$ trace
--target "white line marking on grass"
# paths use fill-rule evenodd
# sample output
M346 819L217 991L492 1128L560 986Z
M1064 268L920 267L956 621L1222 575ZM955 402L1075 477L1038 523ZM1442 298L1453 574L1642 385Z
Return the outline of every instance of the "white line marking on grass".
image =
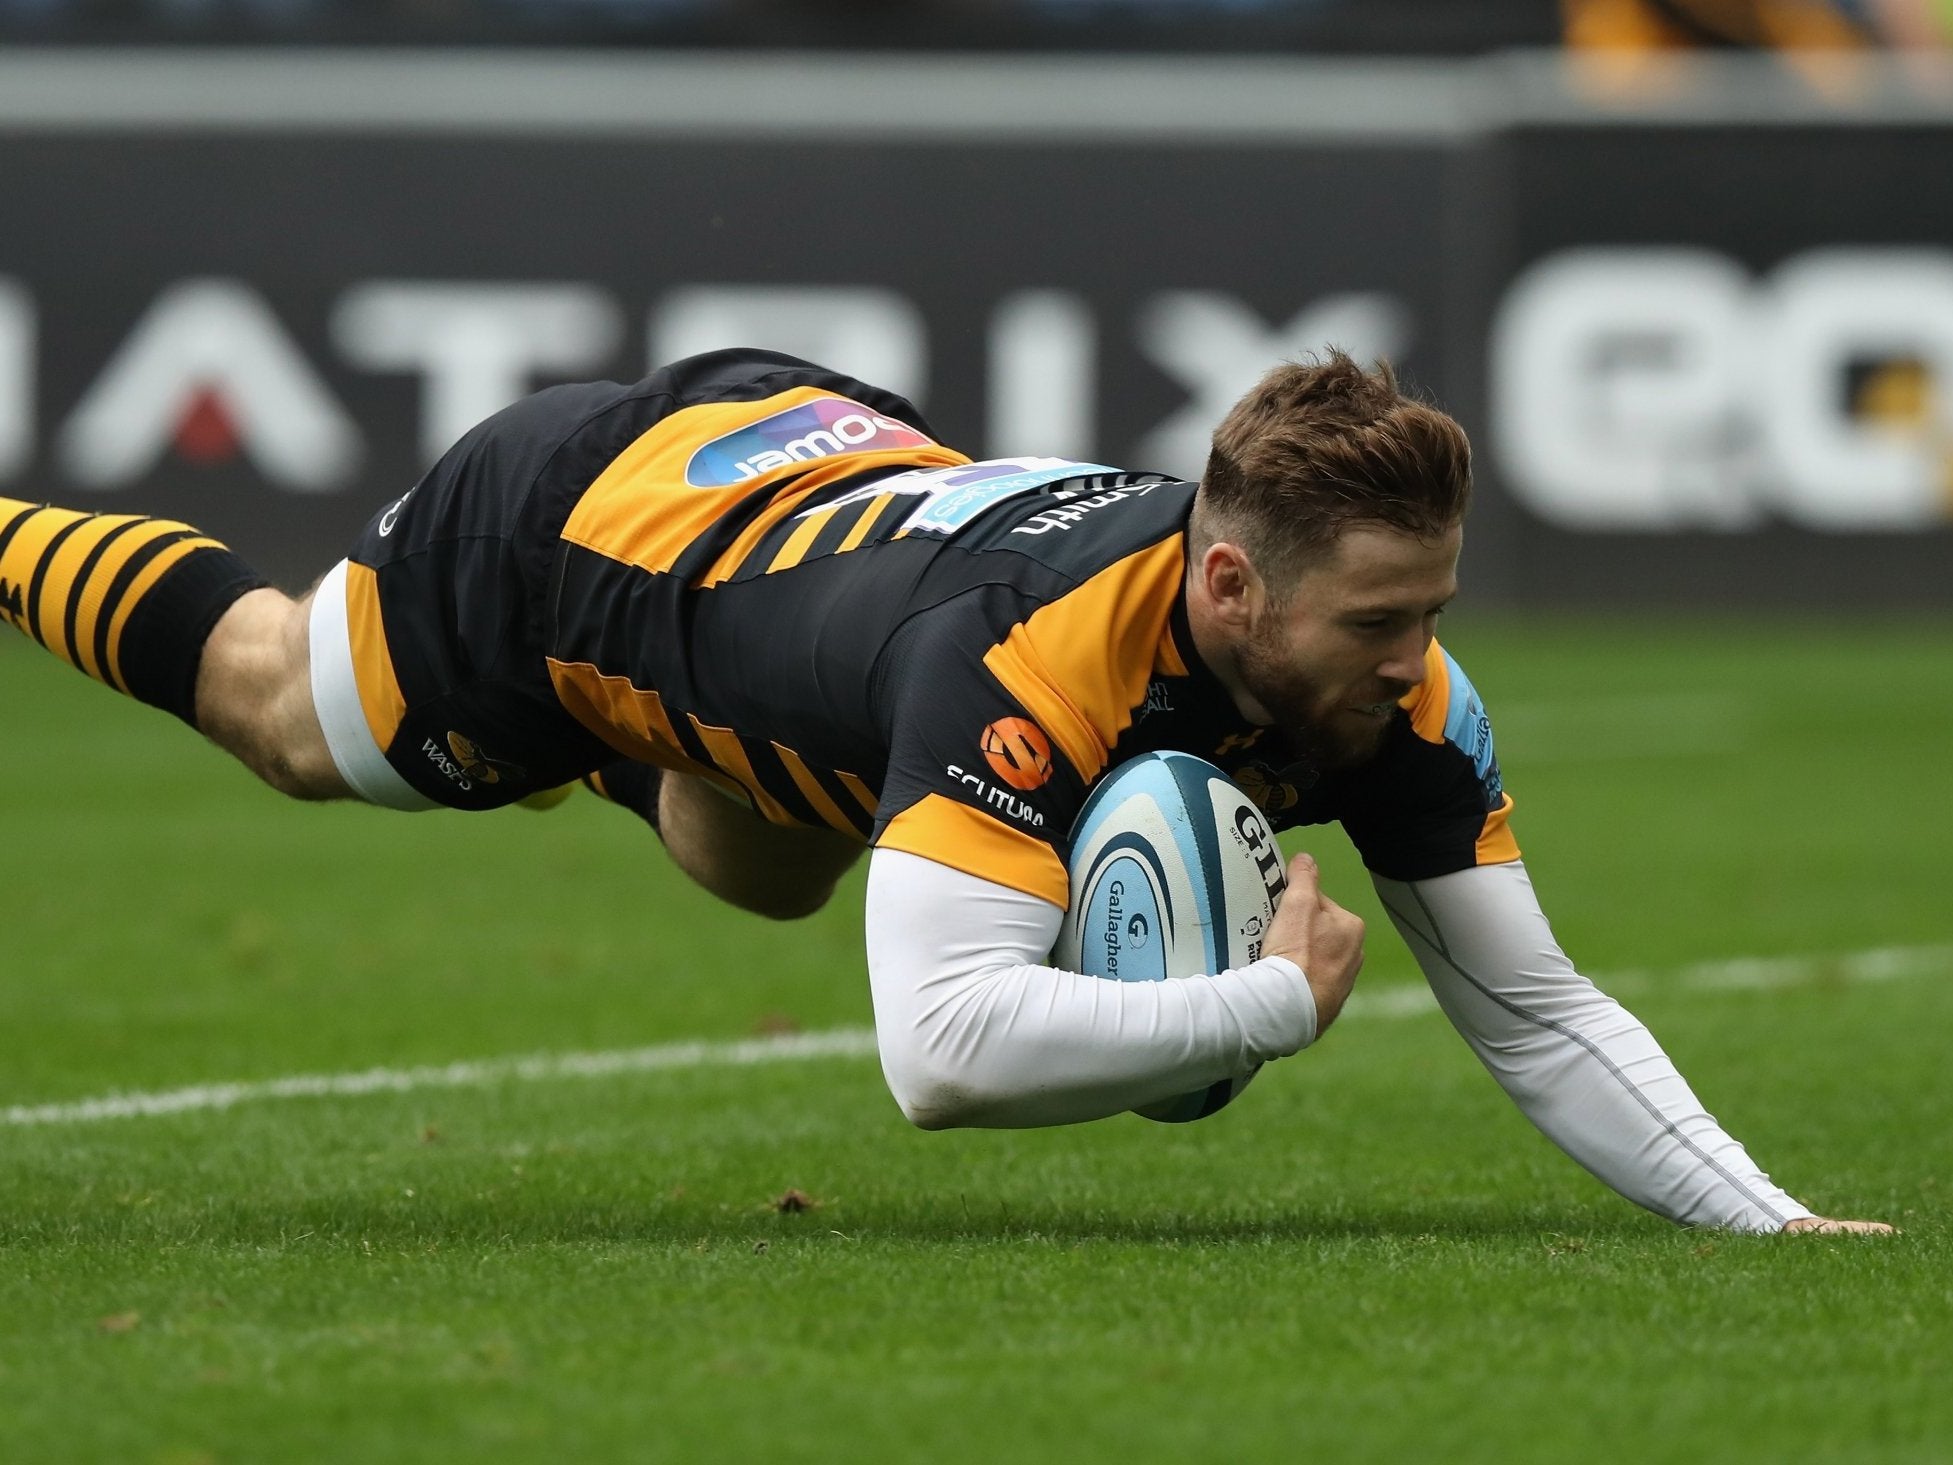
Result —
M375 1068L355 1073L298 1075L268 1080L201 1085L162 1091L111 1094L79 1101L0 1108L0 1124L17 1127L84 1123L227 1109L237 1104L279 1099L354 1096L448 1088L483 1088L506 1084L689 1069L756 1066L818 1059L867 1057L877 1052L873 1029L852 1027L778 1037L715 1042L695 1041L611 1051L534 1055L407 1068ZM1627 971L1595 979L1602 989L1618 995L1676 988L1704 992L1763 991L1828 982L1867 983L1953 972L1953 944L1873 949L1841 954L1737 959L1695 964L1663 972ZM1376 1020L1409 1018L1437 1011L1426 987L1404 985L1354 993L1348 1005L1351 1016Z
M1766 991L1827 982L1870 983L1953 972L1953 944L1911 947L1875 948L1856 952L1795 956L1734 958L1657 971L1634 969L1593 977L1597 987L1617 997L1680 989L1699 992ZM1427 987L1402 985L1353 992L1345 1009L1354 1018L1394 1019L1436 1012L1438 1006Z
M1767 990L1826 982L1870 983L1926 975L1942 974L1953 968L1953 944L1879 948L1831 955L1743 958L1693 964L1667 973L1625 972L1601 984L1610 989L1624 984L1640 991L1667 984L1698 991Z
M353 1096L446 1088L479 1088L503 1084L693 1068L746 1066L834 1057L860 1057L876 1052L873 1031L865 1028L842 1028L782 1037L718 1042L693 1041L624 1050L525 1056L398 1069L376 1068L356 1073L299 1075L261 1081L212 1084L162 1091L115 1094L74 1102L11 1106L0 1112L5 1125L20 1126L77 1123L225 1109L240 1103L274 1099Z

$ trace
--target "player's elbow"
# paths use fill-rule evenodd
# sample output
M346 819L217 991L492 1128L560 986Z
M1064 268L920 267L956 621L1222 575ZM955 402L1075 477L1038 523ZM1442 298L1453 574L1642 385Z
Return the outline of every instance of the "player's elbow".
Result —
M930 1095L915 1101L897 1099L904 1116L916 1129L932 1132L967 1127L971 1122L966 1113L966 1107L953 1096Z
M964 1127L978 1123L985 1099L964 1068L945 1054L891 1044L884 1040L882 1055L884 1075L889 1089L905 1119L920 1130L933 1131Z
M966 1087L945 1074L910 1075L901 1081L890 1078L890 1089L905 1119L919 1130L936 1131L965 1127L975 1123L980 1104L976 1095Z

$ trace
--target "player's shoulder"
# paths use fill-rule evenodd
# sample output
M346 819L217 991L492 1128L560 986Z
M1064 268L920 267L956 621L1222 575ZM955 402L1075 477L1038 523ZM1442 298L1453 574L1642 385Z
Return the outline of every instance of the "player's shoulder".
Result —
M1492 723L1484 701L1461 665L1435 638L1425 652L1425 679L1400 702L1418 742L1450 747L1469 760L1477 780L1485 792L1489 807L1503 797L1503 780L1495 750Z
M1422 880L1485 864L1503 863L1520 857L1508 823L1512 805L1494 746L1492 724L1483 699L1457 659L1435 641L1427 648L1424 678L1400 703L1404 716L1394 724L1375 760L1334 776L1328 801L1372 871L1400 880Z
M1155 474L1139 474L1099 465L1035 459L976 463L955 470L931 470L878 481L858 492L885 492L905 486L903 480L930 480L929 497L918 505L893 541L936 540L917 603L946 612L945 621L992 620L998 636L1013 628L1047 647L1061 661L1094 657L1102 661L1143 622L1153 639L1180 592L1184 576L1186 522L1195 486Z
M1480 741L1489 743L1490 723L1482 698L1461 665L1440 642L1434 639L1425 652L1423 681L1400 701L1418 738L1430 743L1448 742L1470 753Z
M985 513L970 516L966 531L955 535L961 547L974 553L1003 552L1016 559L1048 568L1062 584L1075 587L1133 555L1165 543L1181 546L1196 485L1155 473L1133 472L1104 465L1045 459L1022 460L1023 472L1003 474L975 491L995 497ZM979 470L1008 470L1018 465L977 463L960 472L973 478Z

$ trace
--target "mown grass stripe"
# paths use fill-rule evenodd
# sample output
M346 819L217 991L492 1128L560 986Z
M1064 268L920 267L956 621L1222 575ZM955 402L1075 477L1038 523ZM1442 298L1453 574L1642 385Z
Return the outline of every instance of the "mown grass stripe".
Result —
M0 1123L14 1127L84 1123L227 1109L241 1103L298 1098L345 1097L446 1088L468 1088L685 1069L752 1066L830 1058L860 1058L877 1052L872 1028L847 1027L802 1034L729 1041L691 1041L620 1050L532 1055L405 1068L380 1067L352 1073L301 1075L102 1096L78 1101L10 1106L0 1112ZM1626 971L1595 979L1610 994L1627 997L1660 989L1705 992L1764 991L1831 981L1859 984L1946 973L1953 968L1953 944L1880 948L1826 955L1742 958L1694 964L1666 971ZM1428 989L1409 985L1354 993L1346 1009L1346 1020L1393 1020L1437 1011Z

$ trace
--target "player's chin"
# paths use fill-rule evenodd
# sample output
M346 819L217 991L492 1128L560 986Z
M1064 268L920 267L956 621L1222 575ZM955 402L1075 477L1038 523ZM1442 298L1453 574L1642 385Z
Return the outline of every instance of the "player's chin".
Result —
M1375 758L1381 748L1396 709L1392 706L1385 710L1366 708L1340 708L1325 726L1328 760L1331 767L1344 768L1359 766Z

